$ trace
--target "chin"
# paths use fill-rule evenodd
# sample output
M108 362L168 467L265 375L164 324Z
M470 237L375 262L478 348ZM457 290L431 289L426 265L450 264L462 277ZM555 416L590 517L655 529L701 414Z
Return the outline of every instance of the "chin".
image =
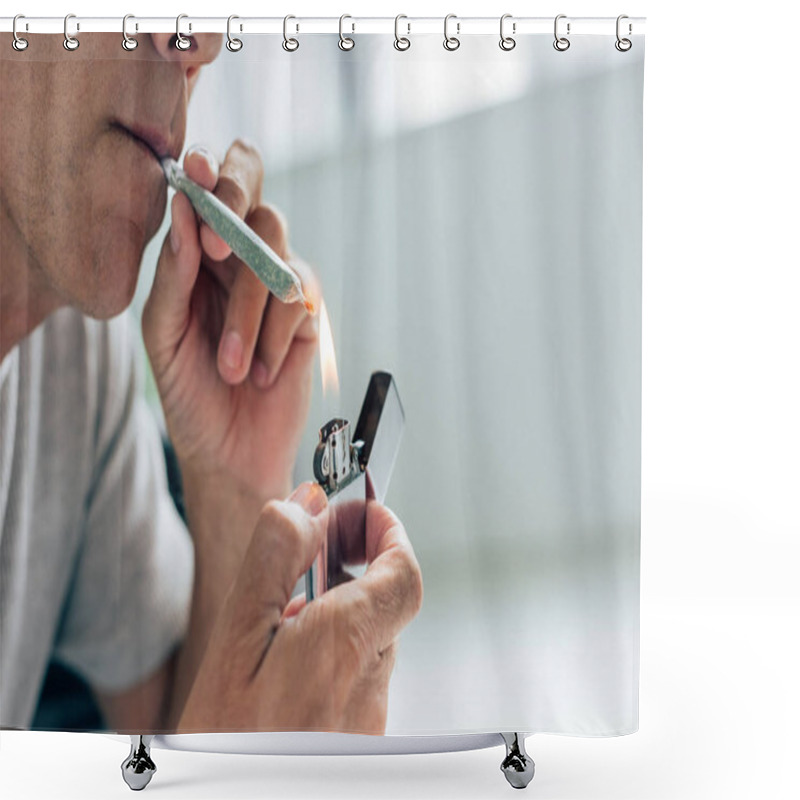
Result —
M86 303L82 312L93 318L100 320L110 319L124 312L131 304L135 294L136 282L124 285L118 284L107 287L100 287L101 290Z
M121 313L131 304L136 290L146 238L141 228L126 220L107 220L103 230L92 253L90 274L85 282L79 303L82 311L93 318L108 319ZM84 265L83 271L85 276L86 269Z

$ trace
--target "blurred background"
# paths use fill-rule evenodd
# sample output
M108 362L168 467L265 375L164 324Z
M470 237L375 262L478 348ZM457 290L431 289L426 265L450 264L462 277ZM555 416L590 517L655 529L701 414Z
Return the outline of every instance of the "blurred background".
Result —
M643 41L622 59L607 36L581 37L567 55L555 52L549 37L531 37L524 48L502 53L494 36L470 36L456 53L447 53L435 37L419 38L408 52L395 51L388 36L361 35L353 52L341 53L335 36L302 37L299 51L287 54L269 37L245 37L241 53L223 52L201 77L191 103L187 145L203 143L221 159L235 138L256 142L265 162L264 200L278 206L288 218L291 245L320 275L332 325L341 384L339 397L323 397L317 368L312 406L296 469L296 481L310 479L318 427L338 414L355 421L371 371L382 368L394 374L406 412L406 431L386 501L403 519L423 570L425 594L421 615L404 631L391 689L387 734L513 729L595 734L629 732L637 727L641 322L641 110ZM169 214L148 250L135 305L142 308Z

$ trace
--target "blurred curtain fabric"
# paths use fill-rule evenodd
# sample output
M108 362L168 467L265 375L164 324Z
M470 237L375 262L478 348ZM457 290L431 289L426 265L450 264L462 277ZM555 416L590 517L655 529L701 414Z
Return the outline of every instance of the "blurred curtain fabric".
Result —
M644 37L627 54L616 51L613 36L575 36L568 52L555 52L550 36L522 36L513 52L502 52L493 36L465 36L458 51L446 52L437 37L415 37L409 51L397 53L389 36L359 35L353 52L341 53L335 36L305 36L297 53L287 54L269 38L247 37L241 53L224 53L200 80L190 108L188 143L203 142L220 156L237 136L256 142L267 167L264 196L288 217L292 247L318 270L330 313L342 386L338 404L321 396L319 377L295 477L309 480L318 427L335 414L355 417L371 370L393 372L406 410L406 430L386 501L404 521L423 570L425 595L422 612L403 633L389 698L388 734L521 730L597 736L630 733L638 727L640 486L642 135Z

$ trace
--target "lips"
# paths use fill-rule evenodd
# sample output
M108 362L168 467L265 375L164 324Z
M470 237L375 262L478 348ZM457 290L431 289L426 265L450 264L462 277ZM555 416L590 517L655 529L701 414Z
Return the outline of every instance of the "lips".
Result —
M132 124L127 124L120 121L113 121L112 126L122 131L148 148L158 160L167 155L178 161L180 154L180 145L172 142L168 134L160 129L138 123Z

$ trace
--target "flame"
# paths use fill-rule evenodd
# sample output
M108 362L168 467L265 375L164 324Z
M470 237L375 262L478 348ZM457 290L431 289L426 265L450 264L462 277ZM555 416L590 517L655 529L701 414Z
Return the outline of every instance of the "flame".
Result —
M338 398L339 390L339 380L331 326L325 302L322 300L320 306L320 320L319 333L320 359L323 396L332 394Z

